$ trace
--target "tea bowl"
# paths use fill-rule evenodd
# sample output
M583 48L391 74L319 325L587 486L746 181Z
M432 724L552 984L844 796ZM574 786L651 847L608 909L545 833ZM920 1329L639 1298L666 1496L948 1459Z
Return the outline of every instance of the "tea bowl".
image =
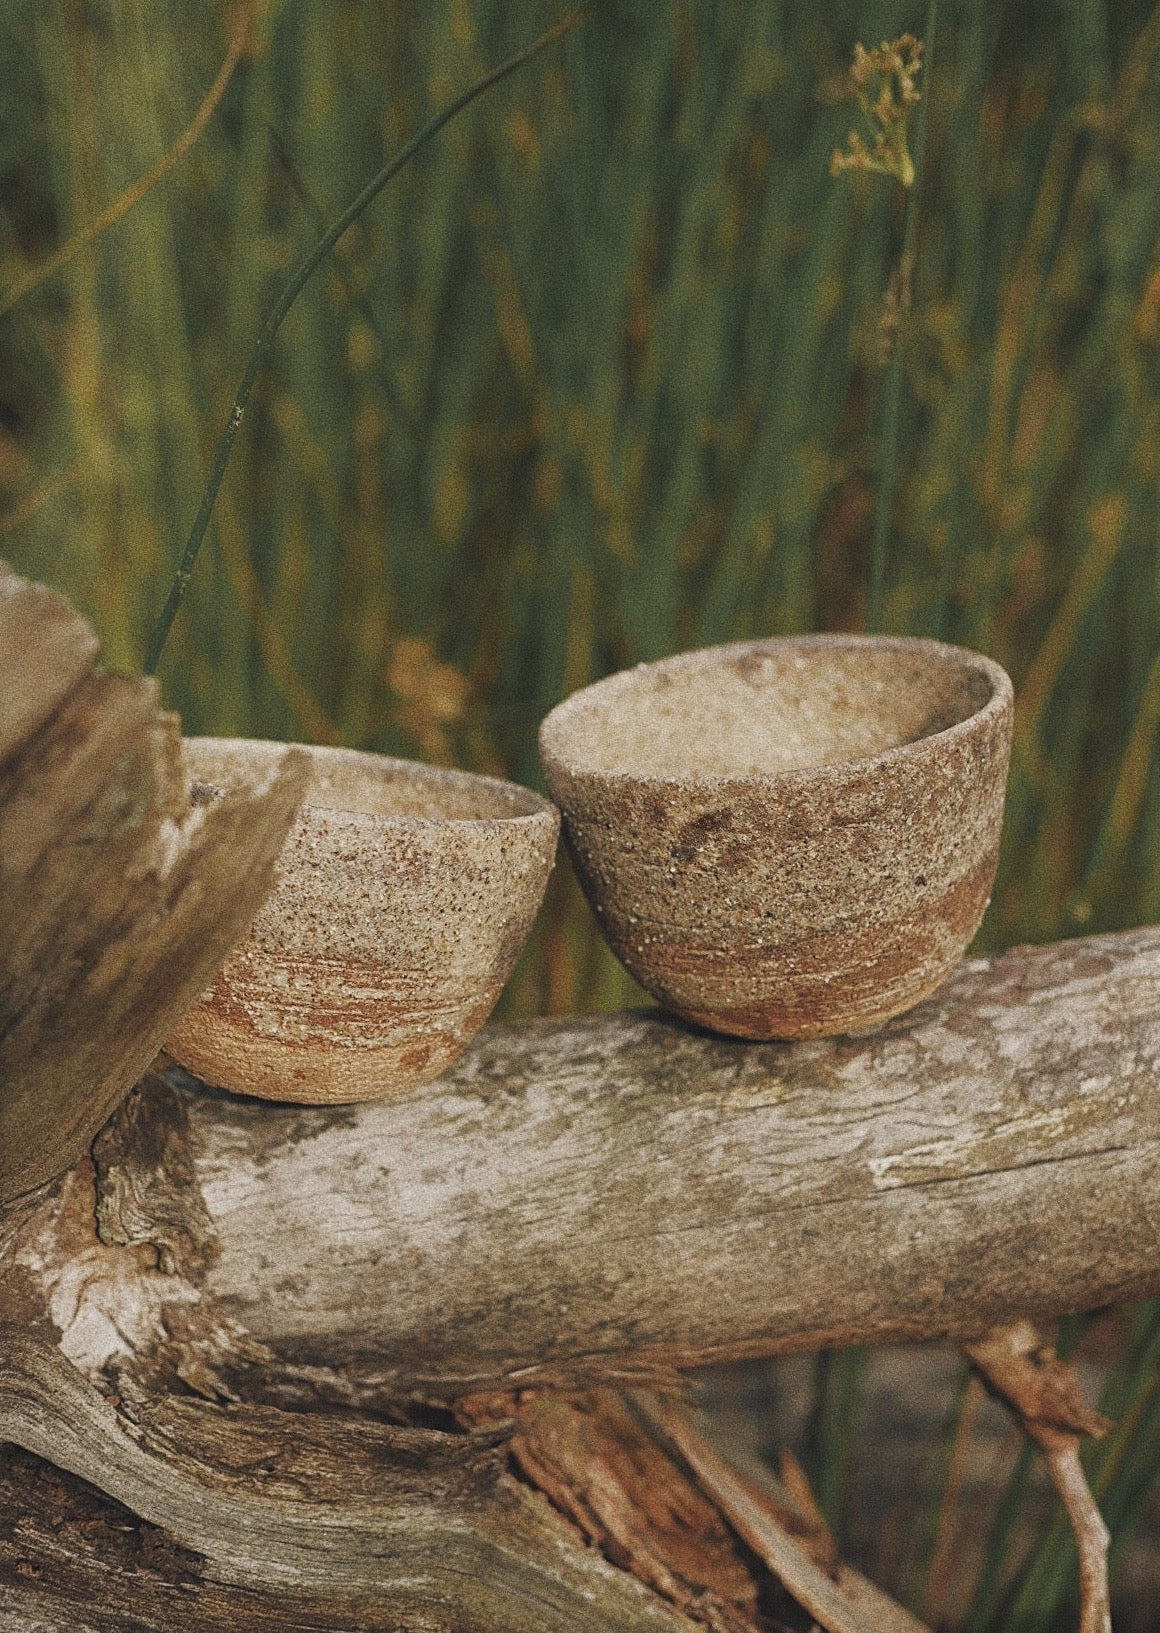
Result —
M531 791L501 780L340 748L303 748L309 771L304 801L279 858L274 889L210 989L182 1021L165 1047L171 1057L211 1085L266 1098L311 1103L331 1103L391 1097L438 1076L463 1050L490 1013L530 930L553 863L560 819L553 805ZM286 745L259 741L194 738L184 743L194 803L210 801L259 778Z
M716 1031L757 1040L867 1032L929 995L960 958L984 915L997 862L1013 717L1013 688L1004 670L984 656L929 640L826 634L751 641L691 652L610 676L564 700L540 726L540 753L547 786L563 813L565 837L586 893L611 948L641 984L677 1014Z

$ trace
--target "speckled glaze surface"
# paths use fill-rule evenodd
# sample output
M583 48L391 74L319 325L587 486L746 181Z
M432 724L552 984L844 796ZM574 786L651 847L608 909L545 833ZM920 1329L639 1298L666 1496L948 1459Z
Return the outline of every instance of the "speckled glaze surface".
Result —
M459 1055L490 1013L532 926L554 859L559 820L555 807L528 789L494 779L338 748L308 748L311 776L304 803L279 860L278 882L246 938L233 952L209 992L184 1019L167 1045L169 1054L204 1080L228 1089L274 1099L319 1103L386 1098L434 1078ZM250 782L285 745L242 740L190 739L185 745L196 801Z
M565 835L586 893L610 945L635 977L667 1006L698 1024L737 1036L768 1039L865 1032L915 1004L934 989L960 958L984 915L997 862L1013 719L1012 685L1002 668L982 656L936 642L870 636L818 636L754 641L692 652L611 676L563 701L541 725L540 754L549 790L563 812Z

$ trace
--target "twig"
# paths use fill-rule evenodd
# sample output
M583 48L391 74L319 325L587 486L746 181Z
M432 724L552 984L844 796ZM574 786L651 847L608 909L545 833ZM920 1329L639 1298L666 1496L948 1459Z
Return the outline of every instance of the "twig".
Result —
M1079 1562L1080 1592L1080 1614L1079 1633L1112 1633L1107 1562L1110 1534L1087 1483L1076 1444L1045 1453L1050 1475L1067 1513L1075 1539Z
M1040 1447L1072 1528L1079 1560L1080 1617L1078 1633L1112 1633L1107 1558L1110 1536L1091 1492L1079 1458L1079 1441L1083 1435L1103 1435L1109 1424L1083 1400L1073 1369L1058 1360L1050 1346L1044 1346L1032 1325L1025 1321L993 1330L986 1337L963 1348L982 1377L1018 1417L1025 1434Z

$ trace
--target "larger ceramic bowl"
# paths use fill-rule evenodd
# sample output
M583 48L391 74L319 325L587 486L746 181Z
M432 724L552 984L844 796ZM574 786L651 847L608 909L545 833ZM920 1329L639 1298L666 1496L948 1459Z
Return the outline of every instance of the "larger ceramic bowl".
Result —
M277 883L244 941L234 950L209 992L183 1020L165 1048L172 1057L212 1085L269 1098L303 1102L338 1102L388 1097L435 1077L459 1055L490 1013L530 930L553 862L560 818L551 804L525 788L499 780L341 749L308 747L309 780L303 805L281 855ZM185 746L196 802L257 781L286 745L244 740L190 739Z
M758 1040L866 1031L921 1000L946 976L971 940L986 907L997 861L1012 725L1012 687L1003 669L985 657L940 643L883 637L817 636L756 641L693 652L612 676L568 698L542 722L539 747L549 790L563 811L566 838L587 894L610 945L635 977L665 1004L697 1024Z

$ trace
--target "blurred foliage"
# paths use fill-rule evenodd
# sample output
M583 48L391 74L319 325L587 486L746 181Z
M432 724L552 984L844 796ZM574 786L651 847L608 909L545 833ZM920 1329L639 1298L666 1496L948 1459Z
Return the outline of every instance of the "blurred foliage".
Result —
M930 109L913 267L900 263L904 192L888 177L829 174L853 122L844 87L854 45L921 31L923 7L896 3L603 0L565 41L451 124L355 225L291 312L246 417L207 544L161 669L166 696L192 731L331 740L536 779L535 726L563 694L608 670L726 637L864 626L888 359L900 347L903 370L882 615L885 629L943 637L991 652L1016 680L1018 726L1002 867L982 947L1160 919L1160 7L1119 0L942 0ZM291 264L393 151L440 105L561 15L547 0L325 0L7 0L0 23L0 296L32 286L0 316L0 551L22 571L57 584L95 621L111 663L139 668L252 342ZM624 1002L635 990L596 938L564 865L506 1002L510 1013ZM117 199L181 140L231 52L239 58L205 126L143 200L117 216ZM36 268L107 211L117 219L39 283ZM1155 1360L1143 1339L1123 1398L1145 1387Z

